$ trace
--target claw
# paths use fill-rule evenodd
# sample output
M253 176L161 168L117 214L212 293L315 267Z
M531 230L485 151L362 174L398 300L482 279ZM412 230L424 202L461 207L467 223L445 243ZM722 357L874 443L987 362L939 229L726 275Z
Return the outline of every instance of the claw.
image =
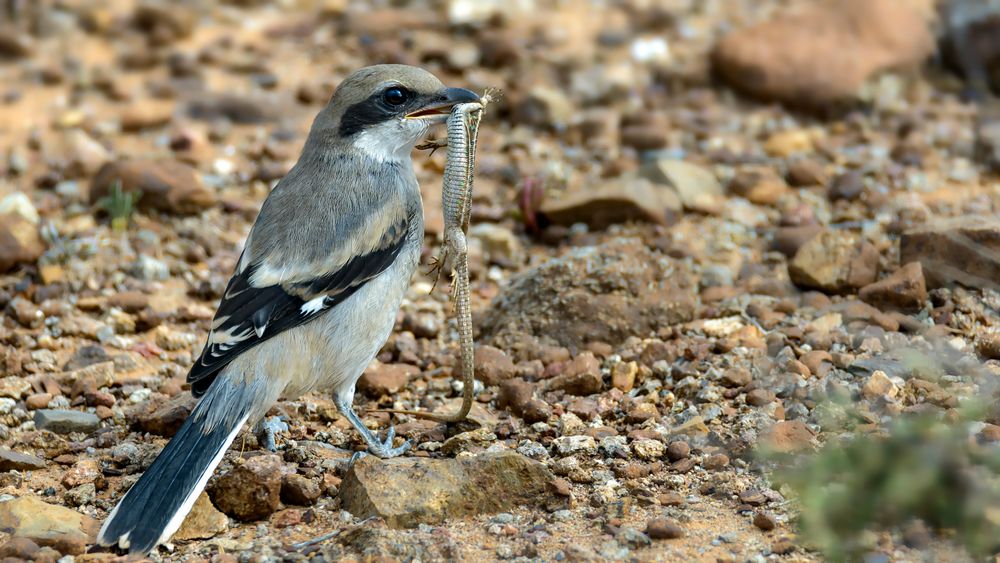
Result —
M407 440L400 446L396 448L392 446L395 435L395 428L390 426L387 432L386 439L380 443L376 442L369 445L369 452L372 454L384 459L389 458L396 457L401 455L410 449L411 443Z

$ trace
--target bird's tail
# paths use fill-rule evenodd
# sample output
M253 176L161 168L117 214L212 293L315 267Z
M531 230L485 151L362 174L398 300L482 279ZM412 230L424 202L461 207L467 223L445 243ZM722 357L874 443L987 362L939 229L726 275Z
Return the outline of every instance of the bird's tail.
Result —
M252 400L248 402L244 385L234 386L221 379L216 381L179 430L147 470L130 489L111 513L98 534L97 543L104 546L117 545L133 554L147 554L159 544L167 541L179 528L220 461L251 413Z

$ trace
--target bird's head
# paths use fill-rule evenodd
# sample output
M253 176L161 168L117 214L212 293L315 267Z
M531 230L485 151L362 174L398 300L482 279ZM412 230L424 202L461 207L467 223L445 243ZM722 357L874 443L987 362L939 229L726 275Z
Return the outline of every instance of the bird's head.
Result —
M414 146L432 124L444 122L455 104L480 101L479 96L467 89L445 87L440 80L426 70L406 65L378 65L361 69L348 76L337 88L327 106L319 115L313 128L321 131L325 140L358 150L381 160L394 160L408 157Z

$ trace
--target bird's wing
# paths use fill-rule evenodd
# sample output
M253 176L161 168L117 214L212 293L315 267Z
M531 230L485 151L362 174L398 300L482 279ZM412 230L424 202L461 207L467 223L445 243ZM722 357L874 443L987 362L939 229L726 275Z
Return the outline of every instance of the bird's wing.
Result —
M187 381L192 384L192 393L198 397L207 390L218 372L240 354L275 335L315 319L350 296L367 282L386 270L396 259L404 245L410 220L403 215L390 222L382 222L381 233L362 242L355 237L356 243L349 242L337 250L355 249L353 254L339 265L307 264L289 261L288 254L273 252L259 260L247 255L253 249L249 241L235 273L228 285L217 312L205 347L188 374Z

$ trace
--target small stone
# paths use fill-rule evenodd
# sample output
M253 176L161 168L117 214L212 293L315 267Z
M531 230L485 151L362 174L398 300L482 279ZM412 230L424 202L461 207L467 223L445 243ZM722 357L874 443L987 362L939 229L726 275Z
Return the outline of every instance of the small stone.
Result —
M778 453L791 453L812 448L815 440L814 434L802 420L779 421L773 425L764 442L766 447Z
M476 347L474 355L474 368L476 377L486 385L496 385L515 376L517 371L513 362L501 349L486 345Z
M864 192L864 177L862 173L857 171L850 171L836 177L830 184L828 192L828 198L832 201L841 200L854 201Z
M515 414L523 417L523 413L528 402L532 400L534 392L534 386L520 378L509 379L501 383L497 401L500 408L508 408Z
M722 469L728 466L730 461L727 455L719 453L708 456L702 463L702 466L707 470L714 471Z
M662 458L666 449L663 443L658 440L648 439L640 439L632 442L631 446L637 457L647 461L654 461Z
M635 362L622 362L615 365L612 369L612 387L626 393L633 389L638 371L638 364Z
M764 143L764 149L770 156L782 158L786 158L795 154L812 152L814 148L814 135L808 129L796 128L791 128L775 132L770 135Z
M250 521L265 518L277 510L279 505L282 479L282 465L280 457L276 455L263 455L248 459L219 478L209 492L213 502L221 511L228 515L243 521Z
M229 520L227 516L214 507L207 493L202 492L196 500L190 512L179 529L172 537L172 541L185 541L197 539L209 539L228 530Z
M174 108L173 102L153 99L144 99L133 103L121 110L120 118L122 130L128 132L134 132L146 129L161 127L169 123L172 117Z
M551 484L555 478L542 464L510 451L504 451L460 458L432 459L413 457L401 457L383 460L370 455L360 459L350 468L341 486L341 498L344 508L358 518L379 516L392 528L412 528L422 524L434 524L471 515L486 514L544 505L556 498Z
M644 179L627 175L583 190L562 195L557 198L545 198L537 212L553 224L568 226L578 223L584 223L595 229L602 229L613 224L631 221L645 221L668 226L681 209L681 203L676 193Z
M16 452L6 448L0 448L0 472L5 472L14 470L19 471L27 471L44 469L46 464L45 461L33 455Z
M822 165L817 161L809 159L798 159L789 164L786 176L787 182L794 187L801 187L820 186L825 185L827 180L825 171Z
M770 531L776 528L778 523L776 518L772 513L765 511L758 511L754 513L753 524L760 529L766 531Z
M73 488L88 483L92 483L103 475L99 461L93 460L80 460L73 465L63 476L61 483L65 488Z
M180 394L161 404L150 402L144 405L145 410L137 414L134 425L142 431L161 436L170 437L174 436L192 411L198 400L188 394Z
M116 307L121 309L127 313L135 314L149 306L149 296L139 291L124 291L116 294L108 298L108 305L112 307Z
M59 434L68 434L74 432L79 432L88 434L94 431L99 427L100 419L93 414L70 410L42 409L34 411L34 422L37 429L50 431Z
M788 267L789 274L793 283L802 287L819 289L831 293L842 293L857 289L875 281L878 270L879 252L868 243L862 242L854 235L841 231L828 230L820 233L804 244L795 254Z
M674 491L668 491L658 495L657 498L658 503L662 506L683 506L685 503L685 499L681 494Z
M758 407L765 406L773 402L776 398L774 392L767 389L760 388L752 390L746 394L746 400L747 404Z
M670 188L677 194L684 208L695 211L701 211L713 208L724 194L723 188L713 172L700 166L681 160L662 158L644 165L639 171L642 176L657 184L661 184Z
M407 364L380 364L365 371L357 384L358 390L373 398L395 394L404 388L412 377L420 373L420 369L415 366Z
M297 474L291 474L285 476L282 482L281 491L281 499L286 504L305 506L312 506L319 498L321 494L320 484L316 481Z
M688 458L691 451L690 445L686 442L681 440L677 440L670 443L667 447L666 451L668 458L672 461L676 461Z
M647 420L659 418L659 411L654 403L643 402L641 403L636 403L629 407L626 413L626 421L632 424L638 424L646 421Z
M665 518L655 518L647 521L646 530L646 534L652 539L656 540L671 539L675 539L683 537L685 533L682 527L672 520Z
M447 439L441 447L441 452L447 455L455 455L462 452L471 452L484 450L497 440L497 436L488 428L482 427L471 431L460 433Z
M600 363L591 352L584 352L567 364L563 373L549 381L548 390L562 390L571 395L584 396L600 392L603 386L603 378L600 371Z
M6 272L20 264L34 264L45 250L45 246L40 236L38 226L28 219L19 214L11 212L0 215L0 273Z
M858 294L861 300L881 309L920 310L926 302L928 297L921 262L910 262L886 278L862 287Z
M0 503L0 528L15 537L28 539L42 546L49 546L65 554L76 555L84 553L88 545L93 544L100 523L92 518L71 509L46 503L31 495L25 495L18 498Z
M899 388L887 375L883 370L874 370L862 388L862 394L869 399L882 398L891 399L896 397L899 392Z
M729 368L722 374L722 383L728 387L742 387L748 385L752 380L752 375L750 371L744 368Z
M471 227L469 231L470 238L478 239L482 245L488 262L504 265L518 265L523 262L525 254L524 247L520 240L510 229L491 223L481 223Z
M597 443L593 437L584 435L577 435L575 436L562 436L553 440L553 445L557 454L564 456L572 455L580 453L587 454L592 454L597 452Z
M28 538L18 537L13 537L0 547L0 558L11 558L23 561L33 561L40 548L38 544Z
M107 163L98 171L92 181L89 194L90 202L95 203L110 193L111 185L120 180L122 192L138 192L142 194L136 203L139 208L160 210L171 213L184 214L196 213L215 205L217 199L214 191L204 185L193 168L178 161L168 160L148 160L136 159Z

